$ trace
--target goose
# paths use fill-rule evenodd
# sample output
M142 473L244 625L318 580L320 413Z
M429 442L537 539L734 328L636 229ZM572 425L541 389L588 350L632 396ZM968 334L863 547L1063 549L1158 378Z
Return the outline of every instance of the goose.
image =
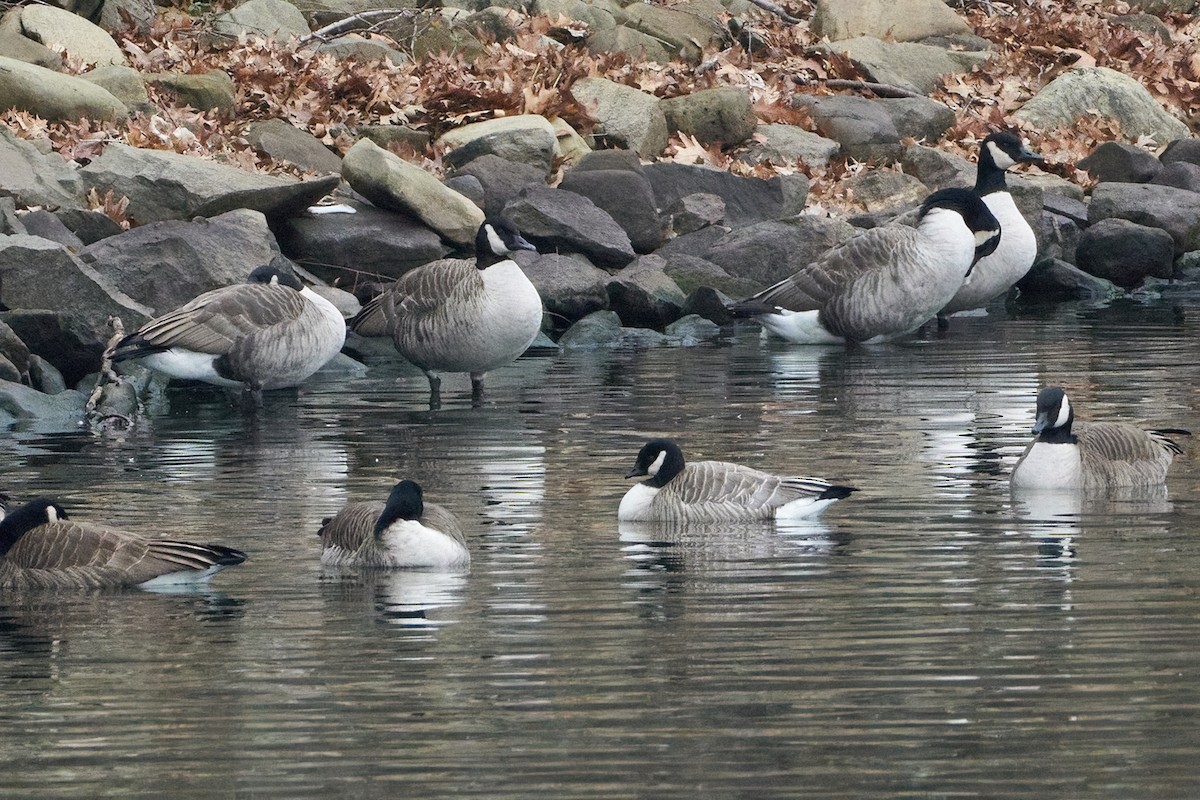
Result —
M370 501L349 504L333 517L324 520L318 534L324 544L320 562L326 566L446 569L461 569L469 566L470 556L460 525L453 514L441 506L424 502L421 487L414 481L402 480L393 487L386 502Z
M146 588L202 584L223 568L245 562L246 553L224 546L145 536L98 525L71 521L61 504L47 498L37 498L9 512L0 523L0 587L8 589L96 589L135 586Z
M493 218L484 221L476 234L476 259L441 259L411 270L371 301L351 322L351 329L363 335L390 334L399 353L423 371L429 382L431 408L440 404L440 372L465 372L471 375L473 400L482 400L484 374L516 360L535 339L541 327L543 311L539 293L510 255L519 250L537 251L508 220Z
M150 321L119 341L109 352L113 363L136 358L151 368L176 378L197 380L226 387L242 387L260 401L262 390L294 386L310 376L341 351L346 335L346 320L331 302L303 285L291 271L267 264L251 271L247 283L217 289L203 294L179 308Z
M883 341L912 332L934 316L952 298L977 259L992 252L1000 239L1000 224L979 198L968 189L953 188L936 191L921 204L916 229L897 224L870 229L846 241L788 278L731 307L734 316L755 317L767 331L798 344L822 344Z
M986 137L981 144L974 190L983 200L1000 224L1003 233L999 244L993 253L983 257L976 263L969 278L941 311L942 316L983 307L1008 290L1030 270L1037 254L1037 242L1032 228L1018 209L1006 186L1005 175L1007 169L1021 162L1043 162L1043 158L1026 147L1019 137L1007 132L997 132Z
M640 449L634 466L624 477L648 476L648 480L636 484L626 492L618 507L618 521L725 522L774 519L791 520L815 517L834 502L858 490L854 487L830 484L822 479L778 476L728 462L710 461L686 463L680 446L672 439L652 439Z
M1062 387L1051 386L1042 389L1037 396L1036 419L1032 432L1038 435L1027 447L1017 463L1011 476L1011 487L1018 489L1070 489L1099 490L1116 487L1153 486L1164 483L1172 459L1183 451L1168 435L1191 435L1188 431L1180 429L1145 430L1125 423L1095 422L1076 422L1072 405Z

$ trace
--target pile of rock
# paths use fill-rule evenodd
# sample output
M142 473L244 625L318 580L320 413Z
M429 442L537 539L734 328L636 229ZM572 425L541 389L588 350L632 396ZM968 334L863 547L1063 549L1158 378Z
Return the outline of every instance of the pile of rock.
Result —
M302 180L256 173L175 152L112 144L82 169L0 129L0 306L0 423L31 415L29 391L57 394L95 372L115 314L130 328L207 290L243 280L252 269L284 255L300 265L349 316L380 283L448 253L464 254L485 214L506 214L540 250L518 258L543 296L550 337L561 347L594 347L635 342L695 342L726 321L725 303L786 277L833 245L911 208L933 189L974 183L974 165L931 146L954 122L954 112L926 97L937 77L987 60L986 43L940 0L821 0L813 24L872 79L895 88L906 97L797 96L817 130L759 122L746 92L725 86L666 100L599 77L579 79L571 90L600 123L589 141L559 119L532 115L501 117L451 130L433 143L448 172L444 181L386 149L397 140L423 147L421 135L400 126L364 126L344 158L283 119L247 125L246 137L260 152L321 176ZM1134 81L1110 70L1080 68L1050 83L1020 113L1031 125L1046 126L1099 109L1116 118L1123 130L1174 141L1160 159L1133 145L1105 144L1084 164L1100 182L1089 201L1078 186L1046 174L1008 180L1039 237L1040 262L1023 286L1042 296L1105 296L1153 277L1171 278L1200 243L1200 145ZM233 108L234 87L228 75L142 75L129 68L109 32L67 11L44 5L10 10L0 32L0 107L19 107L51 119L121 116L146 105L146 84L170 87L181 102L201 108ZM687 59L698 56L697 44L732 36L721 14L748 14L741 0L693 0L671 7L534 0L521 10L586 21L587 47ZM801 173L761 179L679 162L652 163L676 131L727 148L745 162L820 166L838 154L900 165L856 175L850 188L867 213L844 220L804 213L809 183ZM303 36L318 22L282 0L249 0L213 23L216 38L251 32ZM502 37L509 12L444 13L445 27L423 26L461 47L469 30ZM88 194L128 199L129 231L88 207ZM344 37L320 44L341 57L379 56L378 43ZM105 0L102 17L148 19L140 0ZM353 213L313 214L307 208L334 192ZM60 72L61 52L98 66L78 78ZM167 140L188 131L162 130Z

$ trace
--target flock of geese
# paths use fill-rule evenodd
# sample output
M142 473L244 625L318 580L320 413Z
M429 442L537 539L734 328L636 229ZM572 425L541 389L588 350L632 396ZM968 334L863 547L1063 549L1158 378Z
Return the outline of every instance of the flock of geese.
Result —
M1035 235L1006 190L1005 171L1016 163L1041 161L1016 136L1000 131L982 141L975 189L941 189L922 202L914 227L899 223L873 228L837 246L795 274L730 308L737 315L756 319L766 331L796 343L877 342L910 333L933 318L983 306L1006 291L1029 270L1036 254ZM165 375L239 388L259 400L262 391L299 384L335 356L344 346L348 324L335 306L285 269L272 265L256 268L247 283L211 291L144 325L112 346L107 355L114 362L135 359ZM349 329L366 336L390 336L398 352L427 375L431 408L440 402L440 372L469 373L474 401L482 399L484 374L514 361L536 339L543 318L539 293L510 256L534 248L509 221L489 217L478 230L475 259L442 259L405 273L349 321ZM149 537L72 520L59 502L39 497L5 514L8 498L0 494L0 588L96 588L198 583L247 558L241 551L217 545ZM686 462L680 446L671 439L654 439L642 447L627 478L645 477L623 496L616 514L621 521L716 522L811 518L857 489L815 478L779 476L723 461ZM1048 386L1037 395L1035 435L1010 476L1013 489L1103 491L1116 487L1161 485L1179 446L1170 436L1189 433L1180 429L1144 430L1125 423L1078 423L1064 389ZM424 500L420 485L405 479L396 484L385 502L353 502L320 526L323 565L464 570L471 560L460 524L448 510Z

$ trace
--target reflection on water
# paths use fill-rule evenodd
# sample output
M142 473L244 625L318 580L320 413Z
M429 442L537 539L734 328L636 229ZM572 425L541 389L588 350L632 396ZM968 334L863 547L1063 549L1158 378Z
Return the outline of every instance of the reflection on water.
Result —
M473 410L468 391L447 386L441 411L428 411L425 382L385 360L343 386L333 379L269 396L260 415L240 415L219 395L173 393L170 412L124 434L17 432L0 442L1 487L16 498L56 494L78 518L239 546L251 557L200 594L119 593L0 598L0 691L4 691L0 795L18 797L453 797L532 798L1188 797L1197 786L1200 558L1199 470L1189 457L1176 463L1165 491L1097 497L1009 494L1006 475L1029 439L1036 390L1049 382L1068 386L1080 416L1196 429L1197 322L1163 303L955 319L950 330L876 348L795 348L742 327L714 345L532 357L489 377L489 402ZM861 491L806 523L678 526L617 523L624 474L641 444L654 434L677 437L692 459L721 458L777 473L820 475ZM459 516L473 553L471 572L330 572L319 567L319 521L350 501L379 498L405 476Z

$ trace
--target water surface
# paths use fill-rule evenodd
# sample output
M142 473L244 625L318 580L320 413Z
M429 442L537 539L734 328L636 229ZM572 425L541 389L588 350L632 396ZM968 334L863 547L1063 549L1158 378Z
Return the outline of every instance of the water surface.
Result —
M489 404L471 409L466 379L446 378L441 411L425 409L426 382L384 359L363 376L271 394L257 417L233 412L219 393L173 392L170 412L127 434L13 432L0 441L2 487L16 498L55 494L77 518L225 543L249 551L250 561L217 577L209 594L104 593L0 599L0 797L434 797L545 798L1194 797L1200 776L1200 516L1195 459L1177 462L1165 492L1082 504L1075 498L1010 498L1005 477L1028 439L1037 388L1050 382L1067 386L1079 415L1199 430L1197 316L1162 299L1103 308L1028 308L954 322L951 331L870 349L806 348L760 339L751 325L703 347L581 352L523 360L489 378ZM614 513L638 447L653 434L678 437L690 458L721 458L783 473L817 475L862 488L813 525L619 526ZM461 517L475 558L470 574L324 574L318 565L317 526L348 500L383 497L397 477L411 477Z

